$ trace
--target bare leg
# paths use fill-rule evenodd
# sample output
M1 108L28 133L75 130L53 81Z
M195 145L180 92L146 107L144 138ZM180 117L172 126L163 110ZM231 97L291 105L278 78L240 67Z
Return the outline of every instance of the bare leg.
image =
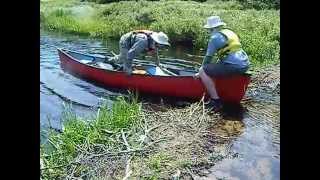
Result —
M199 73L200 78L207 90L207 91L212 99L219 99L219 97L216 90L215 85L211 78L204 72L203 68L200 68Z

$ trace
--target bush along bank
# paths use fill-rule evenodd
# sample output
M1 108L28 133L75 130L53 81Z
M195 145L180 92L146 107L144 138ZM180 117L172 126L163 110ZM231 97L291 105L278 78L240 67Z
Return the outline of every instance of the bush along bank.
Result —
M69 4L64 6L59 5L53 6L50 2L42 3L41 18L41 27L48 30L65 32L101 38L119 39L123 33L136 29L148 29L156 31L162 31L168 34L170 40L173 44L184 43L192 44L197 48L206 48L208 39L208 34L202 27L207 17L214 15L219 15L229 25L227 26L237 32L241 39L243 47L250 57L254 68L279 63L280 43L280 25L279 10L257 10L251 9L241 10L242 6L238 3L233 1L228 2L220 1L213 3L202 3L190 1L158 1L154 2L144 1L124 1L106 4L99 4L84 2L80 3L76 1L74 6Z
M244 6L244 8L266 9L280 9L280 0L223 0L225 4L231 1L232 2L236 2ZM115 2L124 1L122 0L87 0L86 1L91 2L102 3L100 4ZM216 3L216 0L195 0L193 1L200 2L205 2L212 3ZM149 1L160 1L158 0L146 0Z

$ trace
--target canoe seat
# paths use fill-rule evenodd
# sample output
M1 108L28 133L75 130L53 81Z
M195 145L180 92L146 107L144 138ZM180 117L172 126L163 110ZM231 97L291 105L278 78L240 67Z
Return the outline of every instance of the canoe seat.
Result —
M161 68L157 67L151 67L145 70L149 73L148 74L152 75L163 76L170 76L168 74L164 72Z
M143 70L135 69L131 72L134 74L140 74L144 75L147 74L147 71Z
M99 67L103 69L110 70L114 70L114 67L112 65L105 63L101 62L97 62L96 64L98 68Z
M91 60L85 59L81 59L83 60L80 60L80 62L87 64L93 61Z

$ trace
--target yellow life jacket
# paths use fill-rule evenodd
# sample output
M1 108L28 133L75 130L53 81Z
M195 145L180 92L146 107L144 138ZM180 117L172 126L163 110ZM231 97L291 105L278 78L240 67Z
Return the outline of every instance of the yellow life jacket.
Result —
M218 31L227 37L227 42L226 46L220 49L219 49L217 53L219 58L221 58L226 55L227 55L232 52L235 52L241 49L241 44L238 36L232 31L228 29L223 29L220 31Z

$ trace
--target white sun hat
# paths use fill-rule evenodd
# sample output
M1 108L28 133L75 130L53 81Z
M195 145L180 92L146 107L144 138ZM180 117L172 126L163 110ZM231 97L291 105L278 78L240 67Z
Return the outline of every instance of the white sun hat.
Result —
M169 38L168 37L165 33L161 32L157 33L158 32L154 32L151 34L151 38L156 42L160 44L171 46L170 45L169 41L168 43Z
M211 29L209 28L214 28L219 26L223 26L227 24L225 23L221 20L219 16L211 16L207 18L207 24L204 25L204 28Z

